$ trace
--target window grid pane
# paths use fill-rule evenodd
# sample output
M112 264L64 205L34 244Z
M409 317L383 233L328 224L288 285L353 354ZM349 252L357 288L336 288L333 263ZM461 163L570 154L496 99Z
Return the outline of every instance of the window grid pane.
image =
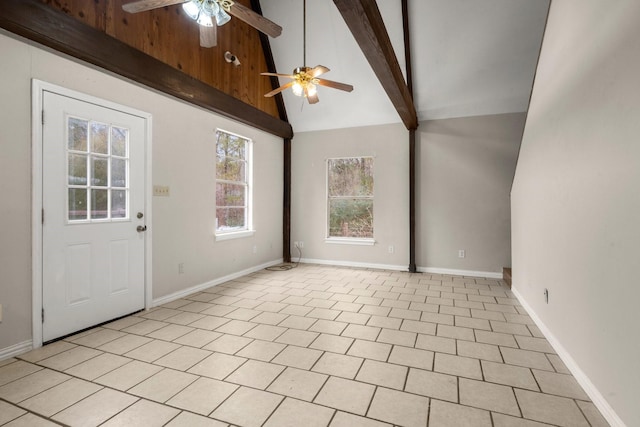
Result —
M328 187L330 196L373 196L373 175L372 171L373 165L373 158L348 158L344 159L329 159L328 164Z
M243 207L224 207L216 209L217 225L218 230L223 231L233 231L246 229L246 209Z
M329 233L329 237L373 238L373 199L354 199L330 199L329 204L330 216Z
M232 182L246 182L246 161L229 158L225 158L221 159L219 157L216 166L216 171L217 179Z
M97 122L91 122L90 131L91 149L91 153L108 154L109 150L109 125Z
M216 207L246 207L246 186L242 184L219 183L216 184Z
M88 151L88 121L82 119L70 117L68 121L68 149L71 150L86 152Z
M87 190L84 188L68 188L68 217L70 221L86 220L88 219L87 200Z

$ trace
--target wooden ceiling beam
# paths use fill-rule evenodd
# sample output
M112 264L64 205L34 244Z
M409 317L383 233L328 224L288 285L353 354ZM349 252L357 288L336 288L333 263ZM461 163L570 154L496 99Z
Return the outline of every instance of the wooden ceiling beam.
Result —
M1 0L0 5L0 27L45 46L117 74L187 102L277 136L284 138L292 138L293 132L290 124L241 101L178 70L148 55L45 4L39 0Z
M417 129L418 125L417 115L411 94L407 86L381 15L375 0L333 0L361 49L408 130Z
M282 237L283 247L283 260L286 264L291 262L291 190L292 180L291 176L292 166L291 149L292 143L291 138L284 138L283 143L283 226L283 233ZM259 34L260 39L268 72L273 73L277 72L268 36L260 31ZM274 96L280 119L288 123L288 118L284 102L282 92ZM251 0L252 9L257 13L263 15L260 0ZM272 89L277 89L280 85L278 77L272 75L270 78Z

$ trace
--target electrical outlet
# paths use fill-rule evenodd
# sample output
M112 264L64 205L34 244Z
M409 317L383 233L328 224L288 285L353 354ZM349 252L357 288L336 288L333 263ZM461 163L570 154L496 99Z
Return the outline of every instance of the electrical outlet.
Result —
M184 274L184 263L179 263L178 266L178 273L180 274Z
M153 195L157 197L169 197L170 195L170 188L171 187L167 186L154 185L153 188Z
M294 241L294 247L297 248L299 247L299 243L298 241Z
M304 243L303 241L299 241L298 244L299 246L297 247L302 248L304 247Z
M388 252L389 254L393 254L394 252L394 247L395 246L392 245L388 246Z
M257 247L255 244L253 247L253 253L256 254L257 252Z
M458 257L461 258L465 258L466 254L465 250L459 250L458 253Z

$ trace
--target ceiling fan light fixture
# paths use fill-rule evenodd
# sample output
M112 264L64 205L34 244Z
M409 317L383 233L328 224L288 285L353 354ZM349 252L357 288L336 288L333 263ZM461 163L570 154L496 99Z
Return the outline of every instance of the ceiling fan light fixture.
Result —
M306 67L299 67L294 70L293 74L294 82L291 88L294 95L302 97L315 96L317 93L316 85L319 81L313 77L310 73L312 68Z
M306 88L306 96L310 96L312 97L316 95L317 95L317 90L316 85L312 83L308 83L307 87Z
M210 27L214 26L214 18L216 26L222 26L231 20L231 17L224 8L233 5L233 2L227 0L222 7L217 0L190 0L182 5L185 12L191 19L195 20L198 24L206 27Z
M298 81L296 81L292 86L292 91L295 96L303 96L304 94L304 88L302 84Z
M199 18L201 11L201 3L196 0L192 0L190 1L182 4L182 6L184 11L191 19L196 20Z
M218 11L215 15L217 26L221 26L227 23L231 20L231 16L225 11L223 7L219 7Z
M202 0L201 3L200 1L201 5L202 12L210 17L211 17L215 16L218 12L220 8L219 3L215 0Z

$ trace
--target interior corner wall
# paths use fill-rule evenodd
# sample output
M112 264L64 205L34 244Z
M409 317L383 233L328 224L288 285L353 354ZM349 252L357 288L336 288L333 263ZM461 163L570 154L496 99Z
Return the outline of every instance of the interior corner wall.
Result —
M632 0L605 2L597 0L553 0L551 6L512 192L513 288L561 348L574 373L588 389L594 402L613 425L640 426L638 391L640 387L640 288L638 279L640 230L640 86L638 77L640 73L640 3ZM544 288L549 290L549 304L543 300Z
M145 88L113 75L36 46L0 30L0 94L0 132L2 152L0 156L0 189L2 196L0 207L0 302L3 306L3 319L0 325L0 352L32 339L31 178L31 79L37 79L140 110L152 114L152 184L170 186L170 197L154 197L151 230L153 243L153 298L158 299L217 279L282 260L283 152L281 139ZM254 225L257 233L252 237L216 242L213 235L215 223L215 133L216 127L254 139ZM184 274L178 274L178 263L184 263Z
M503 114L446 119L421 122L417 132L417 213L416 260L419 270L455 270L463 272L490 273L501 276L503 267L511 267L510 238L510 203L509 196L525 121L525 113ZM459 250L465 250L464 258L459 257Z
M302 255L304 260L407 270L409 263L409 142L408 131L400 124L297 133L292 143L292 241L303 241ZM510 266L510 212L509 195L525 118L524 112L421 122L417 132L417 264L420 270L471 272L501 274L502 268ZM373 246L339 245L325 243L327 214L326 199L326 158L374 155L374 236L377 243ZM458 258L458 249L467 251L464 259ZM292 258L298 257L297 249L292 247Z
M408 166L409 156L408 131L400 124L393 124L322 131L298 132L292 140L292 194L291 221L292 259L297 259L299 252L293 245L294 241L303 241L302 256L306 261L351 265L374 266L404 270L408 269L409 249L409 213ZM377 244L370 246L330 244L325 242L327 223L326 160L330 158L374 156L374 237ZM393 253L389 253L389 246L393 246Z

